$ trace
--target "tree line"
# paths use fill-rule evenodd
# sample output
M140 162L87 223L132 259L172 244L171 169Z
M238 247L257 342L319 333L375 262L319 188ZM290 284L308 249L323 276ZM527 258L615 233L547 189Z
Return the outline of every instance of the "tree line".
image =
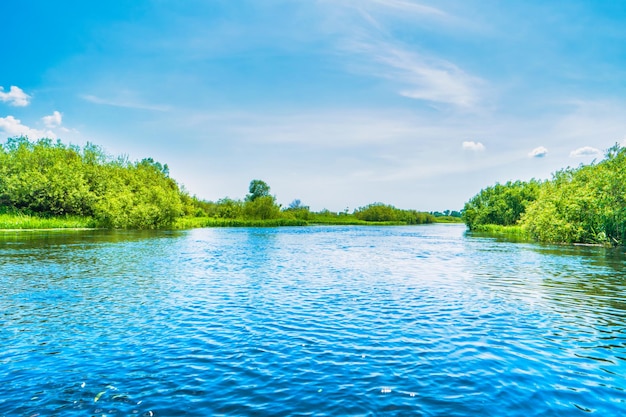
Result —
M47 216L71 215L93 217L101 227L118 228L156 228L171 225L184 211L184 203L178 184L169 177L168 167L149 158L136 162L130 162L127 158L121 157L115 159L108 157L102 149L90 143L84 147L68 146L58 141L43 138L33 143L24 137L10 138L0 149L0 206L4 212L16 211Z
M147 229L217 225L302 225L312 223L337 224L414 224L431 223L436 218L432 214L410 210L404 210L378 202L357 209L352 213L345 212L335 213L325 210L315 213L297 199L285 208L278 204L267 183L257 179L251 181L247 194L243 200L224 198L214 202L191 196L170 176L168 166L149 158L134 162L129 161L127 157L110 157L102 148L89 143L83 147L63 144L60 140L43 139L32 141L25 137L15 137L0 145L0 214L21 214L48 217L78 216L92 219L97 227Z
M391 205L380 203L373 203L356 209L350 214L347 209L342 212L334 212L324 209L318 212L312 211L309 206L303 205L299 199L294 200L289 206L283 207L276 202L276 197L270 194L270 186L262 180L252 180L249 186L249 191L244 200L237 200L229 198L224 198L214 202L208 201L194 200L197 207L195 215L200 218L231 220L247 220L254 221L256 225L259 220L267 221L271 224L286 225L327 224L398 224L411 225L433 223L436 217L429 213L412 210L399 209ZM213 221L205 224L214 225L232 225L234 222L217 222Z
M533 180L527 182L519 181L496 184L482 190L465 204L463 211L463 219L470 230L479 230L486 225L519 226L533 239L541 242L564 243L580 243L622 245L626 244L626 148L617 144L607 150L604 160L575 168L566 168L555 172L550 180L541 181Z

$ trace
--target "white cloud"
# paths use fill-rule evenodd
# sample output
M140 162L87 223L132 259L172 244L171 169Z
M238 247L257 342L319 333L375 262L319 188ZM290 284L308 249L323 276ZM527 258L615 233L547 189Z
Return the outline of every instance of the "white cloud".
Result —
M46 127L50 128L54 128L60 126L62 123L62 114L58 111L54 111L52 115L46 116L45 115L42 119Z
M464 141L462 144L463 149L466 150L477 152L484 151L485 147L482 143L478 142L470 141Z
M397 93L404 97L428 102L433 105L445 104L465 109L472 109L483 100L486 83L483 79L468 73L452 61L439 56L438 51L425 49L420 43L406 43L403 37L396 36L394 27L407 25L414 26L450 25L456 18L439 9L406 0L347 0L343 2L321 1L329 5L327 10L330 17L324 28L339 36L337 45L343 55L347 54L355 56L345 62L350 70L389 80Z
M58 137L53 132L49 130L45 131L34 129L22 124L20 120L15 118L12 116L8 116L3 118L0 117L0 128L8 137L26 136L32 139L46 138L50 138L54 139Z
M12 106L21 107L27 106L30 102L30 96L26 94L23 90L16 86L11 86L8 93L3 92L4 90L2 86L0 86L0 101L7 102Z
M570 157L580 157L597 156L601 156L602 154L600 150L589 146L584 146L586 147L582 147L575 150L570 153Z
M398 93L405 97L437 103L447 104L463 108L470 108L480 101L478 86L485 83L480 79L468 74L454 64L445 60L410 51L401 46L374 40L368 41L354 41L347 44L347 48L353 52L361 54L374 61L377 65L369 64L366 70L376 76L390 80L401 85Z
M528 155L533 158L542 158L546 156L548 152L548 149L543 146L539 146L531 151Z

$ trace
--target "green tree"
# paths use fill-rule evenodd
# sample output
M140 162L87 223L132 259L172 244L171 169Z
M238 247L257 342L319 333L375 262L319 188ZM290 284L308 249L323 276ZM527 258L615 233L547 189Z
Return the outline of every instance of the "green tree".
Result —
M275 202L275 197L268 195L263 195L251 200L246 201L244 207L244 213L246 218L251 219L257 219L262 220L275 219L280 217L280 207Z
M217 201L217 217L229 219L243 218L243 203L239 200L234 200L227 197Z
M295 199L290 203L288 207L284 209L284 213L289 217L301 220L309 220L311 217L310 206L302 205L301 200Z
M607 151L606 158L599 163L579 167L574 169L570 168L556 172L547 186L543 189L535 203L531 205L523 218L522 223L532 237L538 241L571 243L573 242L622 244L626 243L626 150L616 145Z
M462 215L463 219L470 230L474 230L477 226L490 224L508 226L517 224L529 204L537 198L542 183L534 179L528 182L518 181L501 184L497 183L493 186L488 187L482 190L465 204Z
M261 197L265 197L270 196L270 187L265 181L255 179L250 182L249 189L249 193L246 197L246 201L253 201Z
M354 215L357 219L370 222L396 222L408 224L416 224L433 223L435 216L431 214L423 212L419 212L414 210L405 210L399 209L391 205L387 205L382 203L373 203L364 207L360 207L354 211Z
M76 146L69 146L45 138L32 142L23 137L9 139L0 149L0 204L9 209L25 211L43 216L74 215L94 217L101 226L119 228L151 228L168 227L183 214L183 202L184 196L175 181L170 178L167 166L148 158L136 163L131 163L125 158L111 159L98 147L88 143L83 149Z

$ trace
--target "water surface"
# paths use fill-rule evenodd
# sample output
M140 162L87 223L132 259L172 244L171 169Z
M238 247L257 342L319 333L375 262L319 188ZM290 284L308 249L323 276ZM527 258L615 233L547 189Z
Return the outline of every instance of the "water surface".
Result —
M444 416L623 415L626 407L626 257L621 249L545 246L505 242L467 235L459 224L404 227L340 227L205 229L180 232L72 232L2 234L0 243L0 416L98 416L317 415Z

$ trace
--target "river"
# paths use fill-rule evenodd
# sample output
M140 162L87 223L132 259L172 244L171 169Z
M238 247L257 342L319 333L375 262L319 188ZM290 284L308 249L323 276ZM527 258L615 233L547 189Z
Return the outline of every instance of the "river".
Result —
M519 416L624 415L626 411L626 256L623 249L537 245L469 235L460 224L402 227L215 228L168 232L3 232L0 239L0 416L252 416L330 415L335 416Z

